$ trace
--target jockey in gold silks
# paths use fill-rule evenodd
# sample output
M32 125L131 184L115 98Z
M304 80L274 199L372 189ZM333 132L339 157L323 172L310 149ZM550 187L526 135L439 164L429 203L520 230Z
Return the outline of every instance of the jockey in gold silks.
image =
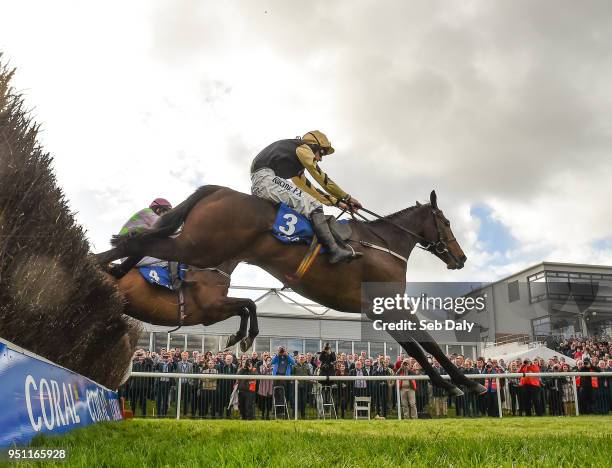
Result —
M325 134L315 129L300 138L279 140L264 148L254 159L251 166L252 194L276 203L283 202L294 210L310 219L318 239L330 251L330 264L353 259L360 255L338 244L330 230L327 220L323 212L323 205L336 206L342 209L358 210L362 205L338 186L318 165L324 156L334 153L334 149ZM323 190L314 187L304 174L306 170Z

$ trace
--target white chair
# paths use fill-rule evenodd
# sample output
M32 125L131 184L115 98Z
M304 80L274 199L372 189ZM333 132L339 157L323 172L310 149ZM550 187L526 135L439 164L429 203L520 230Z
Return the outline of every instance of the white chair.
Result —
M354 397L354 415L355 419L370 419L371 397ZM360 415L360 412L365 412L365 416Z

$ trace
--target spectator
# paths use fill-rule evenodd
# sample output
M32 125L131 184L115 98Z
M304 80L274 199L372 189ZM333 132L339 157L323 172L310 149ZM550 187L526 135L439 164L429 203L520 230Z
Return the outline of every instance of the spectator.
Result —
M201 381L200 396L200 416L205 418L209 411L210 411L211 418L215 419L220 416L219 406L217 403L219 399L218 392L218 381L214 379L204 379ZM211 352L205 368L201 369L201 373L206 374L218 374L218 370L215 366L215 362Z
M156 405L158 417L166 417L168 409L169 397L171 383L171 379L168 377L161 377L156 380ZM173 355L170 353L165 351L162 355L162 357L155 367L154 371L164 373L174 373L174 366Z
M432 395L434 412L437 417L441 417L442 416L446 417L448 413L448 399L444 389L436 386L431 386ZM440 375L445 375L446 373L444 369L439 365L438 361L434 361L434 367Z
M542 416L543 412L539 402L539 398L541 383L539 378L535 377L529 377L525 376L520 378L519 385L522 394L523 402L523 410L525 411L525 415L531 416L533 407L535 407L536 416ZM539 373L540 371L539 366L533 363L529 359L525 359L518 373Z
M336 414L340 413L341 417L344 418L350 399L349 396L349 384L347 380L336 381L336 399L335 403L336 405ZM339 377L344 377L348 376L348 372L346 368L345 363L341 361L338 365L335 375Z
M368 390L368 384L366 380L356 380L352 382L352 389L351 393L353 398L357 397L372 396ZM350 376L361 377L369 375L367 374L361 361L362 360L355 361L355 368L348 372Z
M140 405L142 417L147 415L147 399L149 396L150 391L149 387L150 383L150 379L145 377L139 377L137 378L131 379L129 388L130 402L133 413L135 416L139 405ZM151 359L146 357L144 350L138 349L135 354L132 366L132 372L151 372L152 370L153 364Z
M272 407L272 398L274 382L271 380L261 380L259 383L258 392L257 392L260 398L262 411L262 418L268 420L270 419L270 411ZM272 375L272 359L266 355L265 360L258 370L261 375Z
M323 350L319 353L320 369L320 375L327 376L331 376L335 374L334 363L336 360L336 355L331 349L329 343L326 343Z
M224 414L226 419L231 419L231 409L229 406L230 400L232 393L233 381L225 379L219 381L219 414L223 417ZM225 355L223 363L218 368L218 374L229 375L235 375L237 371L237 367L234 363L234 358L232 354L229 353Z
M277 354L272 359L272 375L283 375L287 376L291 375L292 368L295 364L294 358L288 354L286 350L283 346L279 346ZM283 395L289 404L289 405L293 405L292 390L291 381L276 381L274 386L283 388ZM276 399L279 396L275 396Z
M400 392L400 401L404 419L417 419L418 417L416 402L416 389L417 387L416 380L399 380ZM410 365L410 361L405 358L396 372L396 375L401 376L406 376L415 374Z
M298 407L301 418L305 418L306 405L308 397L309 382L304 381L298 381ZM306 356L302 354L298 358L298 362L293 366L292 371L293 375L298 376L308 376L312 375L312 371L310 365L306 360Z
M578 389L578 395L579 409L581 414L590 414L594 413L595 392L598 391L599 381L597 377L577 377L576 382ZM592 365L589 358L586 358L577 362L579 372L599 372L598 368Z
M385 419L388 414L388 385L386 380L381 380L374 382L375 390L375 403L377 415L377 418ZM393 375L393 373L382 356L381 355L373 375L378 376L388 376Z
M194 383L192 379L180 379L181 391L181 402L183 415L187 415L188 406L192 401ZM181 360L176 365L176 372L183 374L193 374L193 364L188 359L190 354L186 352L181 353ZM192 415L194 414L195 404L192 407Z
M510 404L511 414L514 416L521 413L522 407L522 403L520 397L519 390L519 386L520 378L508 378L507 380L510 399ZM515 362L511 362L509 366L509 373L518 373L519 368Z
M254 412L256 388L256 380L241 380L237 380L238 390L239 411L243 420L254 420ZM254 368L251 360L247 359L244 364L237 373L237 375L252 375L256 373L256 369Z

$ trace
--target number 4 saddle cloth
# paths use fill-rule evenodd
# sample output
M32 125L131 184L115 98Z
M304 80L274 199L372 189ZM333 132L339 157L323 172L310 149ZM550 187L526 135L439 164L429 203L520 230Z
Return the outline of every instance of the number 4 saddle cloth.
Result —
M314 236L314 232L310 220L304 216L298 213L285 204L281 202L272 228L272 235L284 243L291 244L310 244ZM330 222L330 226L334 235L338 239L345 240L350 237L351 231L347 219L337 220L331 216Z
M164 263L142 266L138 268L140 273L146 281L154 285L161 286L173 290L171 277L167 262L162 262ZM187 266L181 263L178 270L180 281L184 280L186 270Z

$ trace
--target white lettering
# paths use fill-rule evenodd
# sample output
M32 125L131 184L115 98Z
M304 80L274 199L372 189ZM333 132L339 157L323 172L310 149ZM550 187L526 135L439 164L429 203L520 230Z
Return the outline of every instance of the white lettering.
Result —
M44 423L48 430L52 430L55 425L55 417L53 407L53 401L49 385L45 379L40 379L40 388L39 393L42 412ZM45 401L48 401L49 405L49 416L47 413ZM47 398L44 397L45 391L46 387L46 392ZM51 419L48 419L50 415Z
M57 419L57 426L60 427L68 424L64 418L63 413L60 407L60 403L61 401L60 396L59 385L55 380L51 380L51 388L53 396L53 405L55 412L55 416Z
M31 396L30 391L30 387L33 387L34 392L38 390L34 379L31 375L27 375L25 382L25 389L26 405L28 413L29 418L33 429L37 432L41 430L42 426L41 416L37 417L35 422L32 407Z
M65 418L68 425L71 418L73 424L76 423L75 419L75 415L72 409L70 399L69 399L67 387L65 383L62 383L63 402L65 410Z

